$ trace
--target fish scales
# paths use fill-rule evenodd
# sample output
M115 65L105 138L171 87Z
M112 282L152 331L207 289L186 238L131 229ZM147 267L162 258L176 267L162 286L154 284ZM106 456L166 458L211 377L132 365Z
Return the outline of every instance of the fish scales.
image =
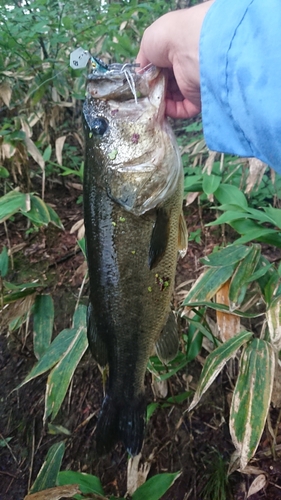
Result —
M146 407L144 395L144 378L148 360L157 342L163 358L170 359L176 355L177 340L168 341L169 335L164 335L161 347L161 334L169 318L178 251L179 228L182 206L183 173L179 161L179 155L171 132L164 119L163 109L164 95L164 77L155 70L143 95L136 104L131 95L118 101L118 92L112 100L112 88L106 98L96 97L101 79L88 83L88 97L84 106L85 140L84 205L86 243L90 283L90 291L88 313L88 334L89 344L94 357L101 366L109 365L109 375L105 397L96 430L97 451L101 454L108 452L117 441L121 440L132 455L139 453L143 441ZM171 165L162 166L171 161Z

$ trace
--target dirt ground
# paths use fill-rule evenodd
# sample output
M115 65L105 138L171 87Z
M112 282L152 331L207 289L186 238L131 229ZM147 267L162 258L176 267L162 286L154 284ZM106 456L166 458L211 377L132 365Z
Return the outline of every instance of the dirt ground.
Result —
M70 391L54 423L69 429L70 436L49 434L43 426L44 398L46 376L39 377L18 390L14 390L35 364L31 335L23 330L10 336L2 326L0 340L0 500L22 500L33 482L51 445L64 439L66 447L62 470L69 469L98 475L107 495L125 496L126 492L127 455L121 445L105 457L98 458L95 451L94 434L97 417L102 401L102 383L100 373L88 351L84 356L75 374ZM198 406L190 414L186 411L190 401L168 407L163 407L161 397L157 399L160 404L148 423L142 458L150 463L149 477L161 472L183 472L163 498L165 500L232 500L246 499L248 488L256 476L236 472L229 477L227 496L209 496L207 486L220 467L226 473L230 457L234 450L228 430L229 403L233 386L229 373L225 370L213 384ZM54 205L65 227L65 232L51 227L26 236L26 219L20 216L8 224L8 234L12 248L21 245L14 254L15 268L8 277L12 281L19 282L25 272L24 280L46 275L55 304L55 334L69 327L85 271L83 254L76 248L76 235L70 233L70 229L82 216L82 207L75 202L81 193L71 187L56 184L47 188L47 201ZM271 424L277 435L275 447L267 427L264 433L256 455L250 465L264 471L267 479L266 487L258 493L251 496L251 500L264 499L275 500L281 497L281 427L279 410L272 408L270 414ZM200 271L199 258L210 251L215 243L220 243L221 235L214 231L205 234L202 243L191 242L186 257L179 262L176 285L194 280ZM183 370L169 380L168 387L169 395L176 395L188 389L195 390L206 352L203 353ZM193 231L201 227L196 202L188 209L187 218L189 229ZM151 376L148 372L146 379L147 400L151 401L155 398L151 386ZM7 245L7 235L2 224L0 230L0 242ZM87 303L87 284L83 290L82 303ZM4 439L9 441L7 445L1 447Z

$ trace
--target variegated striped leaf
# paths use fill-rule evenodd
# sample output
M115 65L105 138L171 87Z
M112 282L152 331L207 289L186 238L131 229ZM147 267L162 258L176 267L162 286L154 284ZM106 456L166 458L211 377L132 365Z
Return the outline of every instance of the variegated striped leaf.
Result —
M240 469L243 470L255 452L259 443L264 427L267 416L271 398L274 377L275 363L275 355L273 347L267 341L260 339L253 339L244 350L241 359L239 374L233 396L230 412L230 433L235 447L239 455L240 465Z
M209 300L214 296L221 287L230 277L233 274L234 266L230 265L231 266L219 267L213 267L208 269L198 278L193 286L189 292L183 303L184 306L188 306L190 302Z
M241 346L250 340L252 333L246 331L242 331L236 336L231 338L223 344L217 348L208 356L204 365L196 391L192 402L188 409L189 411L193 409L199 401L201 397L206 391L210 386L217 376L221 371L225 365L228 360L234 355Z
M260 258L260 252L261 254L260 245L256 245L251 246L249 252L239 263L231 279L229 290L230 310L233 310L240 306L244 299L248 284L248 281L251 277L254 272Z
M279 297L275 300L274 300L269 309L267 310L266 315L270 337L271 343L277 352L281 350L281 297Z

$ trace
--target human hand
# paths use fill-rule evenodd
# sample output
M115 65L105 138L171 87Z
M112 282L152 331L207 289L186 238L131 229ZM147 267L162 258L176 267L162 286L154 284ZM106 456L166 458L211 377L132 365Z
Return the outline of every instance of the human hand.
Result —
M166 114L173 118L190 118L196 116L201 110L200 83L199 54L199 44L201 29L206 13L215 0L211 0L191 8L170 12L161 17L145 30L141 43L139 52L136 61L142 68L151 63L161 68L166 68L168 79L166 98Z

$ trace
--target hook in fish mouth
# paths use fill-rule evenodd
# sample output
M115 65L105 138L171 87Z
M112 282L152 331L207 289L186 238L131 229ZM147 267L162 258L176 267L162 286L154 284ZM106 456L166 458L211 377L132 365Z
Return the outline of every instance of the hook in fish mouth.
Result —
M91 62L93 70L88 76L86 80L91 80L107 78L111 80L123 79L125 75L125 77L129 86L131 92L134 98L136 105L137 103L137 93L136 89L135 78L136 74L135 69L141 65L137 63L126 63L124 64L120 63L116 63L108 65L98 58L91 55Z

